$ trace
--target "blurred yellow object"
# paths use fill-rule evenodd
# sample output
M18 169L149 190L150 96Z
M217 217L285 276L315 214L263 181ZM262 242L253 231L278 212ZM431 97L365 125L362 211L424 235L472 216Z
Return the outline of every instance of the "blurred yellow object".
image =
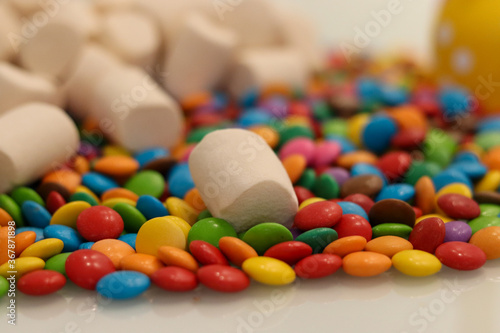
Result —
M436 73L438 82L446 84L458 84L468 88L488 113L500 112L500 63L497 52L500 48L500 13L498 0L449 0L444 3L440 16L438 19L434 36L434 46L436 66Z

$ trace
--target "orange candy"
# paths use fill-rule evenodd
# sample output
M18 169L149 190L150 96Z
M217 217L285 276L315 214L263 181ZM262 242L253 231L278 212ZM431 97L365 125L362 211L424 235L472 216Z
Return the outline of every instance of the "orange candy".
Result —
M89 163L86 158L82 157L84 156L77 155L74 159L72 163L72 167L75 171L81 175L86 173L90 171L90 167Z
M81 179L82 179L81 175L77 172L72 170L64 169L59 170L55 171L49 173L43 178L42 183L56 183L61 185L65 188L72 193L75 192L76 188L81 184Z
M415 106L405 105L393 109L389 112L389 116L393 118L397 122L398 126L401 130L408 129L418 129L427 130L427 121L425 117L421 111Z
M385 255L379 253L371 252L355 252L349 254L343 258L343 270L348 274L354 276L362 277L366 277L375 276L381 274L391 268L392 262L390 258Z
M294 183L299 180L299 179L306 168L307 164L307 160L303 155L297 154L292 154L283 159L282 163L292 183Z
M500 147L496 147L491 149L484 155L483 159L483 163L487 166L489 170L500 170Z
M201 197L199 192L197 188L193 188L186 193L184 199L193 209L195 209L198 213L206 209L206 205Z
M436 194L434 185L430 177L424 176L419 179L415 185L415 203L417 207L421 209L424 215L432 213L434 209L434 199Z
M122 241L115 239L105 239L98 241L92 245L91 249L102 253L108 257L113 263L116 269L120 269L121 260L125 257L135 253L135 250L128 244Z
M194 93L187 96L183 98L180 102L181 105L184 110L191 110L211 102L212 98L211 94L207 92L202 92L198 93Z
M9 221L13 221L13 219L9 214L9 213L4 210L5 209L0 208L0 227L4 227L9 225L8 224Z
M8 236L9 228L7 227L1 227L0 230L0 266L9 260L8 245Z
M491 226L480 230L473 234L468 243L475 245L485 252L486 256L488 260L500 258L500 226Z
M15 253L16 257L19 257L20 255L26 248L35 243L36 239L36 233L32 231L25 231L20 233L15 236Z
M323 253L334 254L343 257L351 253L361 251L365 248L367 242L365 238L361 236L348 236L336 240L329 244L323 251Z
M230 262L237 266L241 267L242 264L246 259L258 256L257 252L249 245L243 241L238 238L228 236L222 237L219 241L219 248L224 255L228 258Z
M121 177L125 176L129 176L135 173L139 168L139 164L134 158L127 156L108 156L98 159L94 166L94 170L101 173L112 176Z
M115 198L123 198L131 200L135 202L137 202L139 196L133 192L127 189L123 188L115 188L108 190L101 195L101 200L104 201Z
M391 258L392 256L401 251L406 250L413 250L413 245L409 241L403 238L395 236L383 236L371 240L365 245L365 250L382 254L387 256Z
M198 263L190 253L184 250L175 247L167 246L161 246L158 251L158 257L165 265L170 266L174 266L181 267L196 273L199 267Z
M143 273L150 276L155 272L164 266L162 262L156 257L152 255L140 253L135 253L125 257L121 259L120 264L122 270L131 270Z
M356 151L344 154L339 157L337 161L338 166L349 169L353 166L358 163L365 163L373 165L377 163L377 156L370 152L359 150L361 151Z
M249 128L250 131L258 135L263 138L266 143L272 148L274 148L278 145L279 141L279 135L277 131L270 127L266 126L256 126Z

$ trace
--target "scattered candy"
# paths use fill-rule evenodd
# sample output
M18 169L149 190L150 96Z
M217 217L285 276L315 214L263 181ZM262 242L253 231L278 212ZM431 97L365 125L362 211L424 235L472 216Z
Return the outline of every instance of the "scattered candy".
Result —
M138 296L150 287L150 280L146 275L139 272L122 270L108 274L99 280L95 288L98 293L103 296L110 299L130 299Z
M63 274L51 270L45 269L30 272L26 274L19 279L17 283L17 287L22 293L33 296L41 296L50 294L54 293L63 288L66 283L66 279Z

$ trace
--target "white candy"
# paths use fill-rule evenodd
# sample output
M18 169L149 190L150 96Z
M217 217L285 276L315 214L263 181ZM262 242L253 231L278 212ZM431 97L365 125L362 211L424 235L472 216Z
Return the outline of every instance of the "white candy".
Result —
M262 89L269 85L282 84L297 88L304 88L307 82L308 74L307 66L301 55L295 50L291 48L267 48L265 49L253 49L245 50L239 55L228 82L227 85L228 90L236 97L240 97L252 89Z
M153 69L158 59L158 54L161 43L160 31L156 24L145 14L128 10L116 10L103 15L102 30L99 37L101 43L127 63L141 67Z
M58 105L62 104L60 91L52 82L44 78L25 71L8 63L0 63L0 94L2 97L0 103L0 115L9 110L20 105L31 102L43 102Z
M79 138L78 131L74 123L62 109L51 105L40 103L31 103L12 109L0 116L0 193L6 192L16 186L29 183L37 179L52 169L59 167L73 156L79 145Z
M189 168L197 188L209 211L216 217L224 219L231 223L235 228L237 232L242 232L255 225L264 222L278 222L290 228L298 208L298 201L289 178L282 164L274 152L260 136L249 131L238 129L227 129L213 132L205 136L192 152L189 159Z
M227 71L232 59L237 40L234 33L226 29L218 27L213 24L207 19L200 15L194 14L188 17L183 30L180 34L165 65L166 70L165 85L172 94L179 99L195 93L210 91L220 82Z
M0 3L0 61L10 61L14 56L17 52L11 41L12 36L20 32L20 22L16 12L10 7L9 3L2 1Z

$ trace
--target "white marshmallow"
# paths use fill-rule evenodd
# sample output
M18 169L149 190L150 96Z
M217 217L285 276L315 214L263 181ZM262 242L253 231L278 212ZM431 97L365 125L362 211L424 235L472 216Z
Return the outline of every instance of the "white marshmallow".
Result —
M154 68L158 58L158 54L161 43L160 30L150 17L142 13L128 10L117 10L104 14L102 22L102 30L99 36L100 42L106 47L127 63L144 68Z
M9 2L21 15L26 16L30 15L44 8L42 6L43 1L37 0L11 0L7 2Z
M10 7L9 3L1 1L0 4L0 61L9 61L13 59L17 51L12 43L11 38L16 34L20 33L20 22L16 12Z
M0 116L0 193L6 192L16 186L29 183L37 179L52 169L59 167L71 158L77 150L79 143L78 131L74 123L64 111L56 106L40 103L31 103L12 109Z
M176 43L173 47L172 52L168 58L165 65L166 71L165 86L176 98L181 99L191 94L212 90L220 83L223 77L227 73L233 57L233 52L237 42L236 35L227 29L217 27L204 17L198 14L194 14L188 17L183 30L180 34Z
M257 224L264 222L275 222L290 227L298 208L298 201L289 178L282 164L276 155L263 139L256 134L246 130L238 129L227 129L213 132L205 136L192 152L189 159L189 168L197 188L209 211L216 217L224 219L233 225L237 232L242 232Z
M59 89L50 81L44 78L28 72L8 63L0 63L0 94L2 97L0 104L0 115L9 110L20 105L31 102L43 102L58 105L62 105L62 99Z
M99 120L100 129L114 141L131 150L138 150L154 146L172 147L178 142L183 131L183 121L181 111L176 102L162 90L150 76L144 71L134 67L122 67L107 71L101 76L87 96L89 100L89 115Z
M94 37L100 33L101 27L100 17L97 12L93 4L86 0L80 0L74 1L75 0L60 5L60 10L57 14L57 16L62 16L73 21L74 26L81 34L87 38Z
M240 97L253 89L261 89L273 84L284 84L296 88L304 88L307 82L308 72L305 62L301 56L296 50L289 48L268 48L264 49L252 49L246 50L240 53L227 84L227 88L235 97Z

